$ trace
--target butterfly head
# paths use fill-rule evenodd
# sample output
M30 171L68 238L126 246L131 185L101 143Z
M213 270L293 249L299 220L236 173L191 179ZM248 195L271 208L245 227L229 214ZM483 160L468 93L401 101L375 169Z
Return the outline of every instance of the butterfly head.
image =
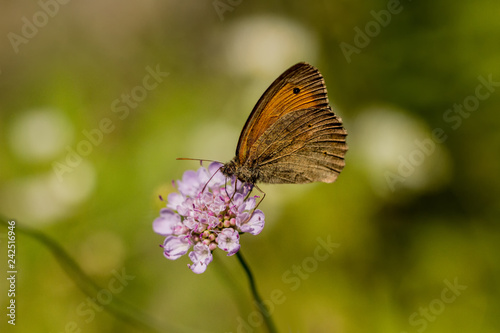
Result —
M259 176L259 173L257 169L248 167L240 164L237 160L237 157L228 162L224 164L221 168L221 172L225 175L229 177L234 176L239 180L245 183L255 184L258 180Z

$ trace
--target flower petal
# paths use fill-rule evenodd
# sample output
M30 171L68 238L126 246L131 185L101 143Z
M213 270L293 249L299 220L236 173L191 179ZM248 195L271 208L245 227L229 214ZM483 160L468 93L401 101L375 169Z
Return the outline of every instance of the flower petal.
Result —
M208 167L209 174L212 175L220 169L223 165L222 163L218 162L212 162Z
M175 192L174 193L170 193L167 198L168 204L167 202L167 207L177 211L180 209L178 207L183 205L185 200L185 198L182 194Z
M242 194L238 192L233 196L232 201L232 205L238 207L242 206L243 205L245 196Z
M205 186L210 178L210 175L208 171L205 167L203 167L203 166L199 168L196 173L197 173L198 181L200 185L198 189L198 192L202 190Z
M225 228L218 234L217 239L218 247L227 252L228 252L228 256L234 255L240 249L239 238L239 234L235 229L231 228Z
M181 217L170 209L162 209L160 212L160 217L156 218L153 222L153 230L157 233L165 236L173 234L174 229L177 225L181 223Z
M199 274L203 273L206 269L208 264L213 260L212 254L208 246L202 243L199 243L194 246L193 251L189 254L189 258L192 260L193 264L187 266L195 273Z
M194 171L190 170L188 170L183 173L182 181L178 181L178 188L179 192L185 196L191 196L191 197L196 195L198 190L200 187L200 183L198 178L198 174Z
M255 196L248 198L242 206L244 209L242 210L246 210L248 211L254 209L256 205L256 196Z
M187 253L191 245L190 241L184 236L168 236L165 240L163 246L164 251L164 255L167 259L174 260L178 259L183 255Z
M210 187L214 188L223 186L226 182L226 176L222 174L219 169L221 168L223 164L218 162L212 162L208 167L208 171L210 175L212 178L210 182Z
M238 223L237 224L239 228L242 232L247 232L253 235L257 235L258 234L263 230L265 222L264 221L264 217L265 219L264 213L260 210L255 210L251 217L246 221Z

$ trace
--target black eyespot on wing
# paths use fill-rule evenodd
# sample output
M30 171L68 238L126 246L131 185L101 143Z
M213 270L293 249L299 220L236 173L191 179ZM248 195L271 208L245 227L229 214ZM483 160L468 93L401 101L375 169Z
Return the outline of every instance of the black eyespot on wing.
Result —
M295 87L293 90L294 95L295 94L298 94L300 92L300 88Z

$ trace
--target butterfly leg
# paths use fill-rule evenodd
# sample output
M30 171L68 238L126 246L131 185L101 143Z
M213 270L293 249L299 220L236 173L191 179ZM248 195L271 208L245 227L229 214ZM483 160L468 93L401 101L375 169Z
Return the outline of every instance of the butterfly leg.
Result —
M250 217L252 216L254 212L258 207L260 204L264 199L266 195L266 193L260 189L257 185L254 184L254 186L258 191L262 193L262 196L259 201L253 209L250 215Z

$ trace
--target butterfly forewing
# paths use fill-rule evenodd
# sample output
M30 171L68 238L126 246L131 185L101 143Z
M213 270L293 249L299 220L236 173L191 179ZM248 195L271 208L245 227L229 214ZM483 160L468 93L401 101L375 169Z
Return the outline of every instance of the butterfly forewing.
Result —
M236 155L240 163L244 164L249 157L249 152L256 143L260 136L264 134L276 121L289 113L300 109L315 108L324 108L328 107L328 100L325 86L323 78L318 70L314 67L305 63L299 63L286 71L279 77L275 80L258 101L247 121L240 136L236 152Z

